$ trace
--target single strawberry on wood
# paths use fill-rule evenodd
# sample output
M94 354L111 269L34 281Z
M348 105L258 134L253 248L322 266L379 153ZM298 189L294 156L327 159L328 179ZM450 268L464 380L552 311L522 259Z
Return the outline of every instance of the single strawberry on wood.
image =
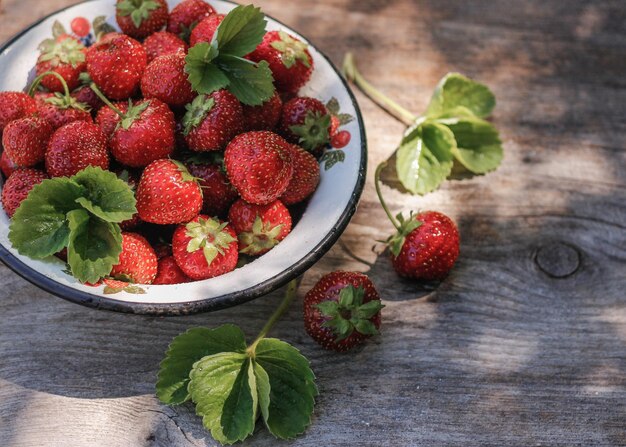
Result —
M383 307L378 293L372 281L365 274L354 272L336 271L323 276L307 294L304 299L304 322L307 333L319 344L326 349L338 351L346 351L362 343L368 338L377 334L381 324L381 311Z

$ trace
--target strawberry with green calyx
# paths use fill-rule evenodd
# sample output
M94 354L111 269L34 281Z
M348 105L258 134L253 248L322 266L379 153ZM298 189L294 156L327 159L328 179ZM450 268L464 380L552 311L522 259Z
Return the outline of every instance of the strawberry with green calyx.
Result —
M36 185L49 177L40 170L28 168L20 168L11 174L3 185L1 198L3 207L8 216L12 217L16 210L32 189Z
M324 348L341 352L346 351L362 343L368 338L379 333L382 305L379 295L374 285L368 277L362 273L338 271L324 275L306 295L304 299L304 322L307 333Z
M122 250L119 257L119 261L111 270L110 276L116 279L137 284L151 284L157 274L157 258L153 249L145 238L137 233L127 232L122 232Z
M286 102L283 107L281 119L279 127L283 136L290 142L301 146L305 149L317 156L321 155L322 150L330 141L330 134L331 116L322 102L314 98L306 97L296 97Z
M377 168L375 175L375 187L381 204L385 212L397 231L394 235L390 236L386 241L390 251L392 264L397 273L402 276L422 280L442 280L448 275L459 255L459 233L453 221L442 213L431 211L422 212L416 215L411 211L407 220L400 212L394 219L383 198L380 186L380 176L387 163L383 162Z
M143 46L137 41L123 34L112 33L105 36L89 48L86 54L87 70L91 78L107 97L116 100L126 99L133 95L138 89L142 74L147 65L147 57Z
M28 116L10 122L5 128L2 137L2 144L8 157L19 166L26 167L33 166L43 161L45 157L48 142L53 134L53 129L46 120L38 116Z
M199 215L191 221L178 227L174 233L172 244L173 255L177 264L186 275L195 280L207 279L230 272L236 267L238 258L238 247L236 233L228 223L203 215Z
M137 209L140 218L144 221L161 225L188 222L198 215L202 207L202 191L197 181L180 162L174 160L162 159L153 162L145 168L140 179L136 194L137 204Z
M166 256L158 260L158 271L157 275L151 284L155 285L178 284L190 282L191 280L180 268L177 264L173 256Z
M231 207L228 215L229 221L237 234L240 253L256 256L266 253L286 237L291 230L292 220L289 211L279 199L267 205L256 205L247 203L243 199L239 199Z
M157 99L144 99L134 103L129 99L127 110L123 112L110 102L100 91L94 83L91 88L109 108L119 116L119 120L109 138L109 144L113 157L121 163L131 167L144 167L156 160L168 157L174 151L175 143L174 133L175 123L173 112L163 103ZM113 122L106 119L108 132L108 124Z
M142 42L147 55L148 64L157 57L170 54L174 54L180 52L187 53L188 47L187 43L174 34L164 31L159 31L149 36Z
M0 136L2 135L4 128L12 121L27 116L31 115L37 112L37 103L32 97L23 92L8 91L0 92Z
M202 0L184 0L174 7L170 12L167 25L167 32L173 33L188 42L190 34L195 26L206 17L212 14L215 14L215 10L207 3Z
M89 166L95 166L107 170L109 166L109 158L106 138L99 127L95 124L82 121L75 121L61 127L55 131L49 141L45 155L46 172L52 177L70 177Z
M165 0L117 0L116 9L116 20L123 33L137 39L142 39L159 30L164 27L168 19L168 6Z
M39 48L41 53L37 61L35 69L38 76L51 71L60 75L64 80L70 90L74 89L80 84L79 76L86 69L85 54L86 49L84 45L72 37L66 35L51 39L47 39L40 43ZM40 83L51 92L61 92L65 90L65 86L55 76L44 75Z
M59 74L53 71L49 71L40 74L34 79L29 88L28 93L30 96L34 96L37 101L39 112L50 124L55 129L74 121L79 121L92 122L89 105L80 102L70 94L70 90L64 78ZM62 85L63 93L57 91L53 94L36 92L39 85L46 76L54 77Z
M186 57L186 63L185 70L193 89L200 94L208 94L223 89L229 90L241 103L254 106L259 105L271 98L275 90L271 71L266 61L255 62L245 58L262 40L265 32L266 21L263 13L257 8L252 5L234 7L224 18L219 25L211 42L200 42L190 48Z
M243 130L243 115L242 106L235 96L226 90L219 90L207 95L199 95L191 103L186 106L186 112L182 120L184 128L183 133L186 143L191 150L200 152L205 151L217 151L222 149L237 135Z
M293 166L288 148L289 143L278 135L268 131L255 131L238 135L228 145L224 154L224 163L229 179L244 200L250 203L262 205L270 203L279 198L286 190L293 174Z
M303 201L309 197L316 189L320 180L320 167L317 161L313 155L296 145L289 145L289 151L293 166L293 174L291 179L285 192L280 196L280 200L286 205L292 205Z
M308 45L294 37L283 31L271 31L266 33L262 41L257 47L247 58L257 62L264 61L268 63L273 75L276 87L280 92L289 95L296 94L301 87L304 86L309 79L313 70L313 60L308 50Z

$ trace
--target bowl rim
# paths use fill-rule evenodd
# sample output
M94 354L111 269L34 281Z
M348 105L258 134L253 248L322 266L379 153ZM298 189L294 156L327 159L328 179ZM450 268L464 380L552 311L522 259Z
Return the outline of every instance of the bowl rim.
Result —
M328 63L338 76L348 94L356 113L361 143L361 158L356 183L346 207L331 231L299 261L276 275L256 285L249 288L215 297L175 303L152 303L126 302L81 291L53 280L27 265L0 244L0 259L7 267L20 276L43 290L68 301L93 308L132 314L166 316L175 316L214 311L238 305L266 295L301 275L323 256L336 242L348 225L356 209L365 184L367 168L367 143L363 117L355 96L348 84L332 61L303 35L270 15L265 15L269 18L305 39ZM84 0L57 10L32 23L14 35L0 46L0 54L9 48L27 32L52 16L81 4L99 0ZM221 0L227 3L239 5L231 0Z

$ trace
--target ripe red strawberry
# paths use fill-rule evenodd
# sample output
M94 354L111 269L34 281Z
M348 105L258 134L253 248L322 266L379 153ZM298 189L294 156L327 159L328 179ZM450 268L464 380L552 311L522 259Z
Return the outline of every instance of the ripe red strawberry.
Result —
M116 279L138 284L151 284L157 274L158 261L155 253L153 249L145 238L137 233L127 232L122 232L122 251L120 255L118 264L113 267L109 275Z
M304 299L304 322L307 333L319 344L326 349L338 351L346 351L364 342L367 338L377 334L381 323L381 309L384 307L381 303L379 295L372 281L365 274L354 272L337 271L324 275L306 295Z
M173 8L169 16L166 30L169 32L179 36L183 40L188 41L192 29L205 17L216 13L214 9L207 3L201 0L184 0Z
M39 115L46 119L53 129L57 129L74 121L94 122L92 118L87 105L79 102L73 96L66 96L58 92L54 94L38 92L35 96L38 107Z
M313 60L308 50L308 45L283 31L271 31L266 33L260 45L247 57L256 62L263 60L267 61L272 72L276 87L281 93L290 94L296 94L298 91L309 79L313 70Z
M329 130L330 130L331 117L323 103L315 98L305 97L296 97L286 102L283 107L280 125L281 134L290 142L297 144L315 155L319 154L325 145L330 142Z
M97 125L81 121L74 121L56 130L49 141L45 157L46 172L52 177L71 176L88 166L97 166L106 170L109 166L109 160L105 136Z
M167 105L156 99L146 99L129 105L128 109L120 123L113 132L109 141L112 156L122 164L133 167L143 167L156 160L168 157L174 151L174 135L175 123L173 114Z
M180 163L174 160L162 159L153 162L143 171L136 194L138 212L141 219L147 222L158 224L172 224L188 222L199 214L202 206L202 191L195 178L191 176L185 167Z
M137 186L139 182L139 178L137 174L132 171L128 169L116 169L115 172L118 178L126 182L130 188L133 193L135 193ZM126 220L119 223L120 228L124 231L128 231L133 229L138 226L141 222L138 213L135 213L131 219Z
M235 230L239 243L239 252L251 255L261 255L267 252L285 238L291 232L292 220L289 211L279 199L267 205L256 205L247 203L243 199L239 199L231 206L228 216L229 222Z
M29 116L31 117L20 118L9 123L4 130L2 138L2 143L9 158L19 166L26 167L33 166L43 161L46 152L47 144L53 132L52 128L45 119L37 116Z
M158 273L152 284L158 285L187 283L192 280L188 277L187 277L177 264L173 256L168 256L158 260Z
M8 178L18 167L7 155L6 151L3 151L0 157L0 169L5 178Z
M238 197L238 193L230 183L227 178L220 165L216 164L204 163L200 164L191 162L186 165L191 175L199 179L199 183L202 189L203 195L203 202L202 213L212 216L217 216L224 217L227 213L231 205Z
M259 106L253 106L243 105L243 111L245 126L248 131L255 130L273 130L279 122L281 115L283 104L277 91L270 99Z
M456 226L452 220L443 214L435 211L425 211L415 216L411 215L407 221L399 215L400 228L397 233L389 238L387 242L390 248L392 265L398 274L405 277L427 280L440 280L446 277L453 266L459 254L459 235Z
M87 69L91 78L95 83L109 99L119 100L128 98L136 92L147 63L147 57L143 46L135 40L123 34L118 34L108 38L108 36L91 46L86 53Z
M284 193L291 179L293 172L293 166L289 153L288 143L278 135L268 131L256 131L242 134L234 138L228 145L225 152L225 165L228 176L232 184L237 190L243 199L250 203L261 204L271 203Z
M97 113L104 104L101 100L88 85L83 85L74 90L71 95L77 102L85 104L89 107L89 111L94 115Z
M234 95L226 90L219 90L207 95L200 95L194 99L192 103L186 106L187 112L183 118L182 122L185 127L184 131L185 139L190 149L196 151L215 151L223 149L231 140L243 130L243 113L241 104Z
M8 123L14 120L34 114L37 110L37 104L35 100L23 92L5 91L0 92L0 136Z
M44 74L46 72L55 72L61 76L65 81L70 90L74 89L80 84L79 76L86 69L85 56L86 49L82 43L76 39L69 36L65 38L47 39L42 42L39 47L41 53L38 59L35 67L37 76ZM53 75L46 75L41 80L41 84L51 92L64 92L64 87L61 81Z
M238 248L236 235L233 229L225 222L203 215L199 215L190 222L179 226L174 233L172 243L173 255L178 265L187 276L195 280L200 280L215 277L232 271L236 266L238 258Z
M41 170L27 168L18 169L9 176L2 188L2 205L8 216L12 217L22 201L26 198L33 187L49 177Z
M148 64L157 57L176 53L180 51L186 53L188 49L188 45L184 41L174 34L164 31L159 31L149 36L144 40L143 45L147 55Z
M96 124L100 127L102 131L109 140L121 118L117 113L107 106L103 106L98 112L95 119ZM128 102L117 102L113 104L118 110L124 114L128 111Z
M199 22L193 29L190 36L190 45L192 47L198 43L205 42L211 42L215 32L226 15L220 14L211 14Z
M165 0L117 0L116 7L116 20L122 31L126 34L137 39L142 39L163 28L167 22L168 18L168 6Z
M315 191L320 180L320 167L315 157L308 152L296 145L289 145L289 150L293 166L293 175L285 192L281 195L280 200L286 205L292 205L300 202L306 199Z
M147 67L141 79L141 90L145 98L156 98L170 106L175 107L179 107L191 102L197 94L193 90L185 72L185 56L184 52L156 57Z

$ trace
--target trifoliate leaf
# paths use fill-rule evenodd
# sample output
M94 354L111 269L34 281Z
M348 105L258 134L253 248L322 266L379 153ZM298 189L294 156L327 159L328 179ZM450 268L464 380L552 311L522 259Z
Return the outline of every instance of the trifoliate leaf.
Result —
M81 282L95 283L101 278L109 274L113 266L119 262L119 256L122 250L122 237L120 227L115 223L107 222L89 213L84 209L76 209L67 213L67 218L70 231L69 238L67 260L73 275Z
M226 54L220 54L216 61L216 63L229 81L227 88L241 102L246 105L254 106L263 104L273 96L275 90L273 82L273 77L267 61L262 61L255 63L249 60L239 57Z
M473 115L470 111L462 107L458 107L437 119L437 122L445 125L453 132L457 145L453 150L454 157L473 174L483 174L497 168L501 162L503 155L502 144L497 129L490 123Z
M268 374L270 390L268 405L262 392L260 396L261 408L267 404L267 415L262 411L266 425L272 434L282 439L290 439L303 432L309 424L314 404L314 398L317 394L317 388L314 381L315 377L310 368L308 360L294 347L278 339L267 338L261 340L256 348L255 361Z
M190 373L189 392L193 401L196 405L196 413L203 418L203 425L217 441L223 444L231 444L248 436L254 427L255 412L252 403L252 393L256 394L256 390L251 390L247 379L250 359L245 353L229 352L224 352L204 357L194 364ZM237 405L236 398L228 399L232 393L242 398L241 405ZM229 404L226 409L225 405L229 399Z
M452 151L456 144L453 133L443 125L427 121L415 127L410 128L406 133L396 155L396 169L398 177L405 188L415 194L423 195L438 188L451 172L453 161Z
M218 51L216 47L204 42L197 44L190 48L185 59L185 71L188 75L188 79L193 89L199 93L204 93L208 94L225 87L228 85L228 79L212 61L217 57Z
M265 17L259 8L252 5L240 6L235 8L228 13L218 27L214 36L214 40L217 44L220 54L228 54L242 57L253 51L261 42L265 33L266 22Z
M194 363L204 357L223 352L245 352L246 346L244 334L237 326L227 324L214 329L199 327L192 328L174 338L167 351L164 359L160 365L156 387L156 394L161 401L167 404L181 404L190 398L188 391L189 375Z
M121 222L128 219L131 219L136 212L136 201L133 193L128 184L117 177L115 173L103 170L99 167L90 166L84 169L71 178L72 180L85 188L86 192L85 196L75 199L82 207L104 220L110 222Z
M441 80L435 89L426 113L427 117L434 117L446 112L459 106L464 106L474 114L479 117L485 117L490 115L495 105L495 98L489 88L458 73L449 73Z
M55 178L45 180L33 188L26 199L22 202L12 218L9 233L9 240L19 253L34 259L40 259L51 255L66 247L69 240L70 229L67 223L66 214L70 211L81 207L75 200L86 194L86 189L67 178Z

